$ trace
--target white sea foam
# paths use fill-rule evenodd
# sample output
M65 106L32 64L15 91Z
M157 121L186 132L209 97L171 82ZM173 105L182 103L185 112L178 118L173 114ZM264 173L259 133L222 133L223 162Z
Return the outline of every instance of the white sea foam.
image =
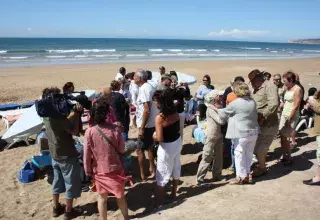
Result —
M181 52L183 50L181 49L169 49L166 51L175 52Z
M103 54L99 55L93 55L93 57L100 58L107 57L111 57L115 58L120 57L123 55L115 54Z
M316 53L320 53L320 50L302 50L303 52Z
M75 58L87 58L89 56L85 55L76 55Z
M3 54L8 52L5 50L0 50L0 54Z
M22 57L9 57L9 59L27 59L29 57L24 57L26 56Z
M67 56L45 56L46 58L53 59L65 58Z
M269 51L272 53L278 53L278 51Z
M144 57L147 55L145 54L127 54L126 57Z
M242 49L251 50L261 50L261 48L254 48L246 47Z
M72 49L70 50L46 50L50 53L78 53L82 52L84 53L88 53L93 52L91 53L107 52L114 52L117 50L115 49Z
M182 51L188 52L191 52L195 50L196 49L186 49Z
M208 50L204 49L197 49L194 51L199 52L206 52Z
M219 52L221 51L218 49L215 49L210 51Z
M150 52L162 52L164 50L162 49L149 49Z

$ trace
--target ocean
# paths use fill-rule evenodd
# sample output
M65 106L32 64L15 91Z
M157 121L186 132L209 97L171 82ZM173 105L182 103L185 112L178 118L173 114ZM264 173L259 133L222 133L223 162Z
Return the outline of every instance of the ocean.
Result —
M152 39L132 39L98 38L0 38L0 67L17 66L28 66L37 65L60 64L89 63L97 63L143 61L191 60L229 60L260 59L279 59L302 58L311 58L320 57L320 45L315 45L284 43L249 42L225 41L197 40Z

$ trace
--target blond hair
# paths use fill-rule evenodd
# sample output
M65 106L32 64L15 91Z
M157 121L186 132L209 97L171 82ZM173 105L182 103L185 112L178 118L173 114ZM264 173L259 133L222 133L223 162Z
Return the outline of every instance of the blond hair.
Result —
M234 87L234 92L235 94L238 98L243 97L250 97L251 93L247 84L243 83L237 83Z

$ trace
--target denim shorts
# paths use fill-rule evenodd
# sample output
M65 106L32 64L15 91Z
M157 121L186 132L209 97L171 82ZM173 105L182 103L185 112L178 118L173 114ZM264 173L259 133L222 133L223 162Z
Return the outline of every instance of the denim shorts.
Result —
M52 164L54 175L54 177L52 185L52 194L54 195L64 193L66 193L65 197L68 199L72 199L77 198L81 196L81 188L80 165L78 159L79 158L67 158L69 159L53 160L52 159Z

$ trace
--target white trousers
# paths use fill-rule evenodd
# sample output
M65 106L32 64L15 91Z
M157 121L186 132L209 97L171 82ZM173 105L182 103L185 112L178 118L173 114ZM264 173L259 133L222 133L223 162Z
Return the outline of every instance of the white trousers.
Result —
M176 180L180 178L181 172L181 167L180 154L182 147L182 142L181 138L179 138L175 141L170 143L166 143L160 142L159 147L157 153L157 162L156 181L158 186L165 186L169 181L171 177Z
M247 177L248 174L250 174L251 163L253 156L254 149L256 144L257 136L259 135L254 135L247 137L243 138L233 139L234 144L235 148L234 152L235 160L236 173L237 177L243 178Z

